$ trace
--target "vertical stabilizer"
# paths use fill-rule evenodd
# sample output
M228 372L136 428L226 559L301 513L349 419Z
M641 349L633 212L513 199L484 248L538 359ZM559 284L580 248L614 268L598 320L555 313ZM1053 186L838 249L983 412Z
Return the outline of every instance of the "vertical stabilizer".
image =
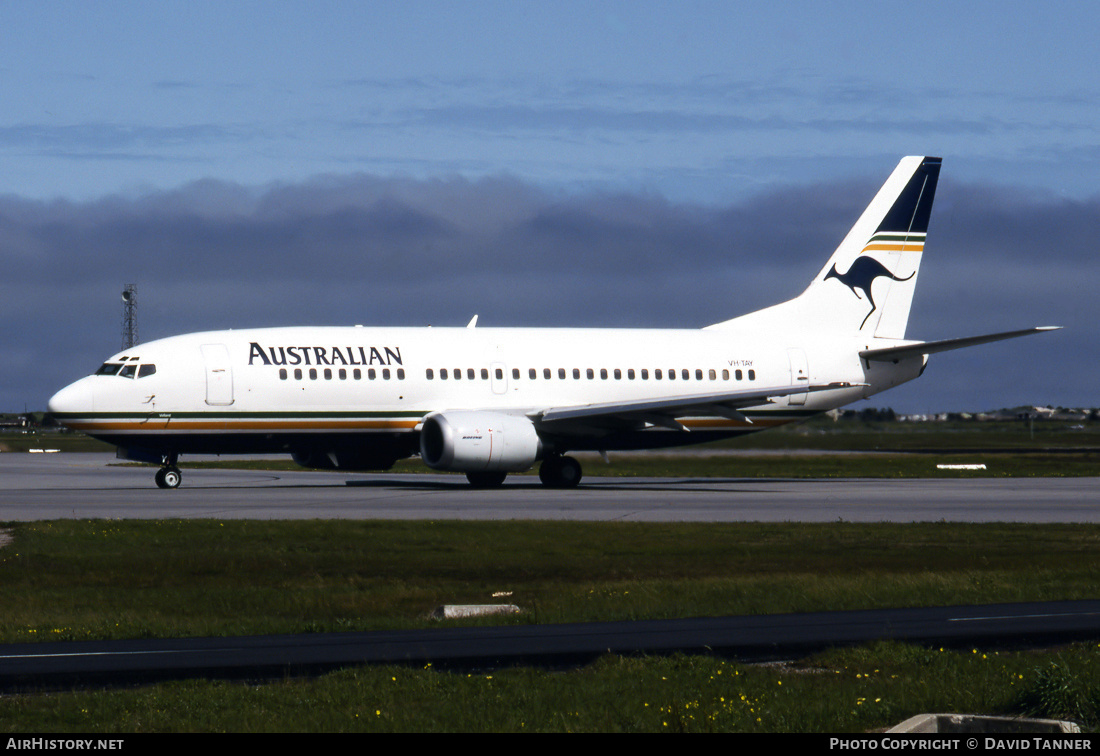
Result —
M880 338L903 339L912 301L941 163L940 157L904 157L826 264L802 295L785 303L716 325L711 328L778 328L795 327L864 334Z

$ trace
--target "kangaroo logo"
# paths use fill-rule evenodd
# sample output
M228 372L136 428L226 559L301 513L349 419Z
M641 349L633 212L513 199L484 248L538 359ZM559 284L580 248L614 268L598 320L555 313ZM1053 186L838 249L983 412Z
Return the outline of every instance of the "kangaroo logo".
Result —
M846 273L840 274L834 264L823 280L835 278L845 285L860 299L859 289L863 291L872 306L860 326L861 330L868 318L874 313L877 308L872 295L872 286L875 280L880 277L886 277L896 281L907 281L915 275L916 271L907 277L903 278L893 275L880 261L868 256L860 256L852 264Z

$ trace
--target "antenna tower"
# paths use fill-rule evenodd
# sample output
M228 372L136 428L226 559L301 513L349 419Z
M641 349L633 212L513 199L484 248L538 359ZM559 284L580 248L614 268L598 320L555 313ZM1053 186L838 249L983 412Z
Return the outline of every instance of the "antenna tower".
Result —
M138 343L137 317L136 308L137 304L136 297L136 284L127 284L121 296L124 305L122 319L122 344L121 349L124 351L130 349Z

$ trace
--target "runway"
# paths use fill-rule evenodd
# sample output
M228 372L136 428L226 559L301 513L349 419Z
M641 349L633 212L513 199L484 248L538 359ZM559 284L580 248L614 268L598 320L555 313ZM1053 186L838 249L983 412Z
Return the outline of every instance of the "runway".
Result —
M151 468L120 466L109 454L0 454L0 521L24 521L66 518L397 519L539 519L591 521L810 522L848 521L853 522L1100 522L1100 478L824 479L678 478L600 478L598 463L588 465L588 474L576 490L552 490L542 487L535 476L511 476L501 489L472 490L461 475L419 474L358 474L318 471L271 472L227 470L184 470L184 486L175 490L156 489Z

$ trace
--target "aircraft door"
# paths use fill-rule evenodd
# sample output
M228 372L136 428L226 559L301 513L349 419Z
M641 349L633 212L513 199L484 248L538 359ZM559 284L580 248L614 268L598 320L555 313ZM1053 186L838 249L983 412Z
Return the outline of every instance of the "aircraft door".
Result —
M225 406L234 404L232 368L227 348L222 344L208 344L201 347L205 365L206 383L206 404L216 406Z
M788 353L792 386L809 386L808 364L805 350L798 348L789 348ZM808 392L789 394L788 405L805 405Z

